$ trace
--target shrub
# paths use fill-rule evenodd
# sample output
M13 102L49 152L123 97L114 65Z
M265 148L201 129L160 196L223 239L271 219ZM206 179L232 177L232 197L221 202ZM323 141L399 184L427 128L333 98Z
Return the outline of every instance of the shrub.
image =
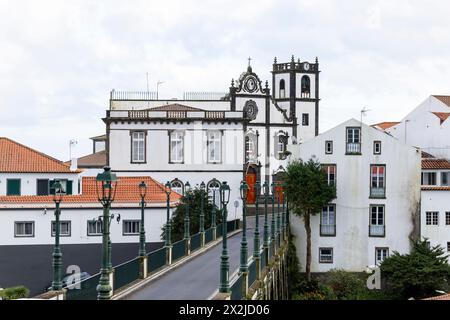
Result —
M3 299L7 300L11 300L23 298L27 298L29 295L29 289L23 286L17 286L15 287L7 288L3 290L0 291L0 296Z
M342 300L355 300L361 297L365 293L367 289L366 285L364 281L354 274L346 271L337 269L333 269L328 272L326 280L324 281L326 285L330 287L332 291L335 295L337 299Z

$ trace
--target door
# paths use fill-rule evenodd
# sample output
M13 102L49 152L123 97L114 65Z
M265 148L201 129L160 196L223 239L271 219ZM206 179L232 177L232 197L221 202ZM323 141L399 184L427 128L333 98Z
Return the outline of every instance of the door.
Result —
M248 192L247 203L250 204L254 204L256 199L256 196L254 187L256 180L256 173L247 173L246 176L246 183L247 183L249 188Z

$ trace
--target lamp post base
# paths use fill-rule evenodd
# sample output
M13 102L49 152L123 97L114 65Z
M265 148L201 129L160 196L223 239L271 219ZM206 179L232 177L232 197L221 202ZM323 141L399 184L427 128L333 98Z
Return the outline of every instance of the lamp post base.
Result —
M166 250L166 265L171 265L172 263L172 245L168 245L170 246L165 246Z
M148 267L147 269L148 263L148 257L146 256L139 256L140 270L140 277L141 279L145 279L147 277L148 273Z

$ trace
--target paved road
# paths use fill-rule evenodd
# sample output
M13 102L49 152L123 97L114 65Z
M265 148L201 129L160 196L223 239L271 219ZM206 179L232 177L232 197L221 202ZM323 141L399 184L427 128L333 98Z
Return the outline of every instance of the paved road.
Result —
M189 261L151 282L125 297L126 300L205 300L215 293L218 288L219 282L220 260L222 246L220 241L220 245L215 246L204 253ZM240 257L240 243L243 232L240 232L228 239L228 244L230 260L230 278L238 270ZM248 217L247 232L249 258L251 256L254 248L253 241L254 226L255 217ZM259 218L261 246L263 242L263 236L264 214ZM269 216L269 232L270 230L270 214Z

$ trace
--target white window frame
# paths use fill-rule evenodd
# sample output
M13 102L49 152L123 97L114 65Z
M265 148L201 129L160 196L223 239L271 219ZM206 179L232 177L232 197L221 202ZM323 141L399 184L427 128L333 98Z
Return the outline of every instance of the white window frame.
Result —
M103 223L101 220L91 221L93 220L88 220L87 223L87 236L102 236ZM94 230L95 228L94 232L91 232L91 230L90 226L93 226ZM92 225L96 224L95 225L95 226Z
M132 131L131 134L131 162L134 163L145 163L146 161L146 132L144 131Z
M211 203L214 203L216 207L221 208L220 195L220 187L221 185L220 181L216 180L210 180L207 185L208 196L211 200ZM216 186L212 186L213 184L217 184ZM215 193L214 191L215 189ZM214 197L215 195L215 199Z
M139 235L140 231L140 225L141 221L139 220L123 220L122 229L122 234L125 236L132 236Z
M215 131L207 131L207 162L213 164L221 163L222 159L222 132L217 130L213 130ZM210 156L213 155L213 157Z
M322 211L320 215L320 235L323 236L335 236L336 234L336 205L334 204L330 204L328 205L323 207Z
M346 127L346 154L360 154L361 152L361 127Z
M60 236L63 237L70 237L71 235L71 221L67 220L63 220L65 221L60 221ZM56 221L52 220L51 223L51 236L54 237L55 237L56 231ZM67 229L67 233L63 233L63 224L64 224L68 225Z
M441 173L441 186L450 186L450 171L444 171L442 172ZM446 183L444 183L444 180L446 180ZM447 178L444 178L445 177Z
M337 165L335 164L323 164L322 166L327 176L327 181L328 185L336 185L337 177ZM331 168L334 168L334 179L335 180L331 180L331 176L332 172L331 173ZM333 181L333 183L331 182Z
M427 172L422 172L422 185L427 186L433 186L437 185L437 172L433 171L425 171ZM434 177L434 180L432 185L430 182L430 180L433 180L429 178L432 176Z
M19 238L35 237L35 222L33 221L15 221L14 224L14 237ZM29 225L27 224L31 224L31 233L26 233L26 225ZM23 226L22 230L20 230L21 231L23 231L23 233L20 233L18 232L19 230L19 226Z
M170 182L171 190L181 195L184 195L184 186L183 182L177 179L175 179ZM173 186L176 185L178 186ZM177 191L179 190L180 192Z
M389 257L389 248L387 247L376 247L375 250L375 265L379 265L378 266L382 263L385 258Z
M386 218L385 205L376 204L374 205L370 205L369 228L369 237L385 237L385 225L386 221L385 220Z
M386 195L386 166L380 164L370 165L370 196L373 197L380 198L384 198ZM378 192L381 188L382 190L382 194ZM374 171L374 167L376 170L375 174ZM377 190L376 192L374 191Z
M439 212L437 211L427 211L425 214L425 222L427 226L438 226L439 224Z
M325 141L325 154L333 154L333 141L329 140Z
M178 131L171 131L170 134L170 142L169 146L170 150L170 163L184 163L184 131L180 131L176 130Z
M381 141L374 141L373 151L375 155L380 155L381 153Z

